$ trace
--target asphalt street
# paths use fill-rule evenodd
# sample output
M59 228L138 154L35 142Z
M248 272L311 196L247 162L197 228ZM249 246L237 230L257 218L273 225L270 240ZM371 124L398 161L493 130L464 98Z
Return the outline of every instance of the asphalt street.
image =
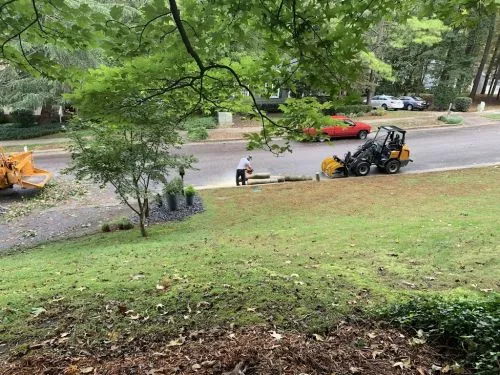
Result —
M326 143L293 143L293 152L277 157L267 151L260 150L248 152L244 141L190 144L184 146L180 152L194 155L198 159L197 170L187 171L184 182L200 187L234 185L235 169L240 157L250 154L254 157L252 163L256 172L269 172L274 175L295 174L312 176L320 170L321 161L327 156L336 154L342 157L348 151L355 151L363 142L356 139L347 139ZM475 166L486 164L500 163L500 125L492 125L414 130L407 133L407 143L411 150L411 158L415 161L400 171L407 173ZM68 165L70 159L68 154L56 153L58 154L35 154L35 161L38 167L47 169L57 174ZM372 167L372 174L377 174L376 168Z

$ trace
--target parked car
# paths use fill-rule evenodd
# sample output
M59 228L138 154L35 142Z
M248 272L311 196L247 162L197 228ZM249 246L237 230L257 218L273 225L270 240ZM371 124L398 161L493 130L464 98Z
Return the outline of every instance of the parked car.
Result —
M418 97L406 96L399 98L403 101L404 105L404 109L411 111L415 109L419 110L423 110L427 108L427 103L422 99Z
M332 119L342 121L344 124L344 126L336 125L325 127L321 129L322 133L327 135L330 138L337 138L356 137L360 139L366 139L367 135L371 132L371 125L361 122L354 121L346 116L339 115L330 116ZM308 128L304 129L304 133L312 137L316 136L317 132L315 128Z
M384 95L376 95L378 96L374 96L371 100L371 104L373 108L382 108L386 110L393 109L395 110L404 108L404 104L403 101L392 96Z

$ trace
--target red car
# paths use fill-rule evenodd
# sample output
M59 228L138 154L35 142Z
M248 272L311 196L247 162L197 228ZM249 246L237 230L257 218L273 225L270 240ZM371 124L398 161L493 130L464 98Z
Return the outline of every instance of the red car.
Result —
M371 132L371 126L365 123L353 121L353 120L345 116L341 115L330 116L333 119L342 121L344 124L344 126L333 126L325 127L321 129L322 133L327 135L331 138L356 137L360 139L366 139L367 135ZM304 133L314 137L316 134L316 129L312 128L304 129Z

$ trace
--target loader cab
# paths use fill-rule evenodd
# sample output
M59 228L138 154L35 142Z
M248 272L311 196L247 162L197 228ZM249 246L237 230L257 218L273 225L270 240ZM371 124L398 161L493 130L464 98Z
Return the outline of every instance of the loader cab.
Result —
M373 142L379 146L379 152L374 163L381 169L390 174L397 173L401 167L406 166L411 161L410 156L410 150L405 141L406 131L396 126L383 126L379 128Z
M382 150L386 149L393 150L401 150L401 149L405 143L405 139L406 131L395 126L381 126L378 130L374 139L374 143L378 144Z

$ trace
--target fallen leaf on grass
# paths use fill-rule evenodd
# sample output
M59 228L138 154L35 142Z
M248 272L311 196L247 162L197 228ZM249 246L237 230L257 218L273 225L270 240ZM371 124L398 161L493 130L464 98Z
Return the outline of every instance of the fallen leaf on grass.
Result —
M144 279L145 277L145 275L143 274L138 274L131 277L132 282L133 281L140 280L140 279Z
M257 307L250 307L246 309L246 311L251 312L255 312L257 309Z
M36 308L32 308L31 314L32 314L36 317L37 317L42 314L46 312L46 311L47 310L42 307L38 307Z

